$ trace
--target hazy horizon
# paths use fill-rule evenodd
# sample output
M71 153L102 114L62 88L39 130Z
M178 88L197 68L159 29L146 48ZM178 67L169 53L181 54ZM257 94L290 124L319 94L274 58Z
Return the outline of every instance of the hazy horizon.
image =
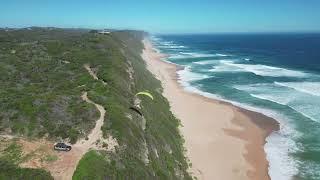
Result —
M127 29L144 30L151 33L170 34L190 34L223 33L272 33L295 32L307 32L316 33L320 32L320 11L316 11L320 5L319 1L312 0L307 3L297 0L284 0L280 2L273 0L266 2L260 2L248 0L230 0L227 2L219 0L215 0L211 1L205 0L198 1L192 0L182 3L178 1L170 1L166 0L159 2L152 2L144 0L137 2L125 0L118 2L95 0L89 2L81 1L64 1L60 0L52 2L45 2L38 0L33 0L26 2L15 0L1 2L0 11L0 27L20 28L33 26L46 27L73 28L78 28L99 29L103 28L118 29Z

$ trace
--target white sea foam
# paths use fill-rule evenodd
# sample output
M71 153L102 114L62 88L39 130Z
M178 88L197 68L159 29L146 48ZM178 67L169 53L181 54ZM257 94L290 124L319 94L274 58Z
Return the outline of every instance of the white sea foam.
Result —
M157 45L157 47L165 49L184 49L188 47L181 45L177 44L172 41L164 41L159 38L152 38L152 42L153 40Z
M194 64L203 65L217 64L219 62L216 60L208 60L204 61L201 61L193 62Z
M216 56L225 57L230 55L222 54L216 53L218 54L215 54Z
M171 41L164 41L160 43L167 46L173 45L175 44Z
M291 77L302 77L306 76L306 73L298 71L290 70L282 68L275 67L263 65L242 64L241 64L231 63L227 64L244 70L245 71L251 72L257 75L264 76L280 77L284 76Z
M158 47L166 49L182 49L186 48L186 46L178 45L159 45Z
M187 52L180 52L177 54L172 55L171 54L170 59L181 59L196 58L201 58L212 57L216 57L216 55L214 54L201 53Z
M295 89L295 90L306 93L317 96L320 96L320 82L276 82L277 85L283 86Z
M291 108L313 121L320 122L320 96L315 96L308 93L303 92L295 90L295 89L273 83L266 83L264 84L254 84L248 85L234 86L236 89L248 92L252 96L257 98L274 102Z
M209 64L214 63L213 60L210 60L206 61L201 61L193 62L194 64L205 65Z
M180 80L184 82L188 82L200 80L210 78L210 76L199 73L196 73L191 71L191 67L189 66L185 67L184 69L177 72L178 75Z
M269 176L270 176L272 180L288 180L292 179L292 177L298 173L297 162L290 157L289 154L297 151L297 147L295 142L291 139L285 136L284 136L280 133L272 133L267 139L267 143L266 143L264 148L266 153L267 159L269 162Z
M278 104L286 106L291 99L290 97L282 96L266 95L267 94L262 95L258 94L250 94L251 96L256 98L259 99L271 101Z
M287 69L269 66L256 64L257 65L251 64L244 64L236 63L232 61L228 61L222 60L220 65L216 66L214 66L212 70L209 71L213 72L230 71L230 72L234 71L235 72L250 72L260 76L280 77L304 77L308 75L307 73L300 71L291 70Z
M192 57L180 54L176 54L174 55L170 55L169 59L185 59L190 58Z
M319 115L318 110L320 110L318 107L317 109L318 104L313 104L315 103L310 104L306 103L296 104L292 103L292 101L296 101L290 97L292 96L275 96L266 94L262 95L254 94L249 94L252 96L256 98L266 100L271 101L275 103L290 107L304 116L314 121L319 122Z
M227 62L231 62L232 61L222 60L221 59L220 64L213 66L212 69L208 70L211 72L243 72L243 69L237 68L236 68L233 66L228 65Z

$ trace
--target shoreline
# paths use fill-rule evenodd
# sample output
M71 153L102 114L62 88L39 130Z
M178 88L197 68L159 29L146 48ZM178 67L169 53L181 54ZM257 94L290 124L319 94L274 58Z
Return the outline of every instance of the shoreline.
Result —
M202 95L186 91L178 81L178 77L177 72L180 67L174 64L160 60L166 56L156 52L150 41L145 39L143 43L145 47L143 51L142 56L146 63L148 69L155 77L161 81L163 89L163 95L167 98L170 103L171 109L177 118L180 119L182 126L180 130L185 140L186 154L192 165L190 170L192 174L200 179L270 179L268 172L269 163L268 163L264 149L267 137L274 131L279 130L279 123L275 120L260 113L251 111L234 105L230 103L202 96Z

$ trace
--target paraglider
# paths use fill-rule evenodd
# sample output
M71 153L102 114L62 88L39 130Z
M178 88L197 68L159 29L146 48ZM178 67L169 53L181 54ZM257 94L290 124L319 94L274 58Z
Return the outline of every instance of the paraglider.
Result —
M129 109L134 111L140 115L140 116L144 116L143 115L140 110L139 110L135 107L130 107Z
M140 91L142 92L138 92L135 96L142 95L146 96L152 99L153 101L154 99L152 95L150 95L152 94L146 91Z
M143 116L142 111L141 113L140 100L136 99L139 101L136 101L135 105L130 107L129 109L136 112L137 113L141 116ZM154 98L151 93L150 93L146 91L140 91L142 92L138 92L136 95L135 93L135 97L139 96L137 95L142 95L147 97L153 100L154 100Z

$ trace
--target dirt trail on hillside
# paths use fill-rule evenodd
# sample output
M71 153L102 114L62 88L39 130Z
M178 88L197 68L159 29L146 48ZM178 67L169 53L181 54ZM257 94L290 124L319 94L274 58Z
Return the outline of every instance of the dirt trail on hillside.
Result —
M99 80L99 79L96 74L95 71L94 73L92 69L91 69L89 64L85 64L84 67L88 72L95 80Z
M105 85L106 85L108 84L104 81L98 78L96 73L92 70L89 64L85 64L84 67L88 72L95 80L99 80L100 81Z
M100 114L100 116L98 120L97 119L96 124L94 128L90 134L88 136L88 140L82 140L77 142L74 146L76 147L78 146L85 150L87 150L91 147L93 147L97 141L97 140L102 139L103 135L101 129L102 126L104 122L104 119L106 111L103 106L99 105L92 101L87 97L87 92L84 92L82 96L82 99L88 103L95 105L95 107L99 110Z
M90 100L87 96L87 92L85 92L81 95L82 99L88 103L95 105L95 107L99 110L100 114L99 118L96 122L96 124L94 128L88 136L88 140L83 139L78 141L77 143L72 146L72 150L69 152L60 152L58 153L59 159L55 162L49 165L48 169L54 177L55 179L62 180L71 180L78 163L84 154L91 149L98 149L97 145L96 144L97 141L102 139L102 133L101 128L103 124L106 111L103 106L97 104Z
M106 112L105 108L89 99L86 92L84 92L81 97L86 102L94 105L100 112L100 116L96 122L96 124L94 128L88 136L88 140L82 139L77 142L77 143L72 146L72 150L69 152L58 152L59 159L47 167L56 180L71 180L74 172L79 162L83 155L91 149L102 149L101 142L108 144L107 150L113 150L117 145L117 141L111 137L106 140L103 139L103 135L101 129L103 125ZM88 72L95 80L99 80L96 74L92 70L88 64L84 65L84 67ZM100 141L100 143L97 142Z

